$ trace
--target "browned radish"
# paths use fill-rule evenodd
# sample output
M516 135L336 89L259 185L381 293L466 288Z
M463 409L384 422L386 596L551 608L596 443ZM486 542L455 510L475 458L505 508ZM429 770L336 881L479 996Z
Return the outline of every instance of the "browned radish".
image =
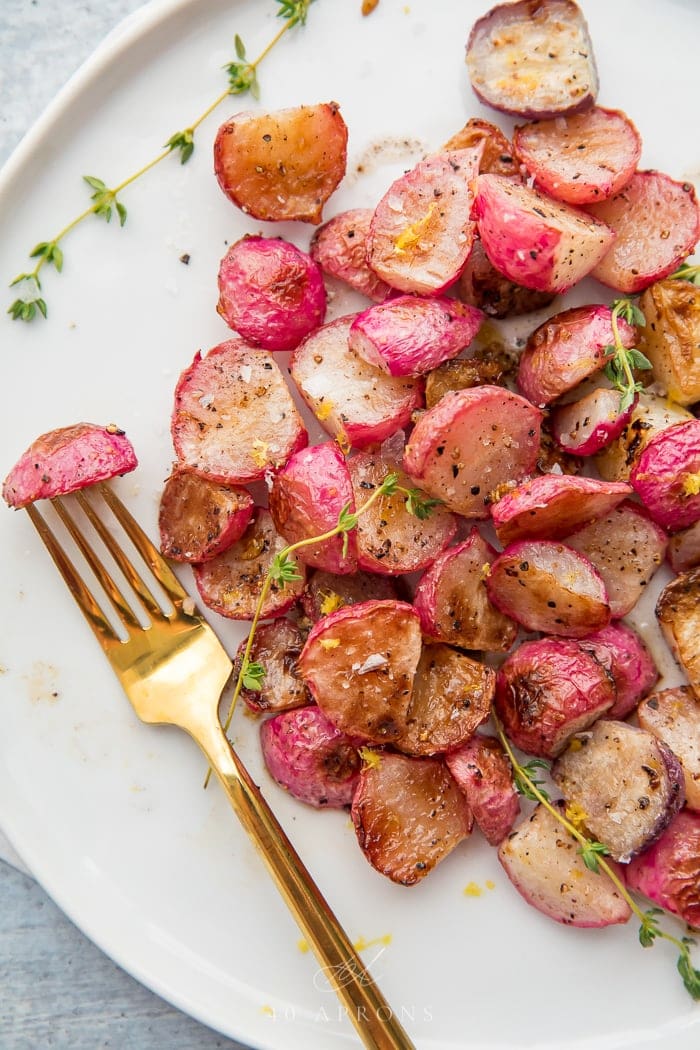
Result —
M514 358L503 346L496 343L490 343L485 346L475 345L469 349L469 356L459 357L445 362L430 372L426 378L426 406L431 409L447 392L487 385L506 385L504 380L514 372Z
M319 706L340 730L374 743L394 743L405 730L405 717L421 652L420 620L412 605L397 601L369 601L344 607L317 622L312 629L299 659L299 671Z
M640 725L666 744L678 758L683 769L687 807L700 813L700 700L688 686L659 690L646 697L638 706L637 715Z
M159 512L160 545L162 553L175 561L194 562L205 561L223 551L241 536L250 522L253 512L253 499L247 489L223 485L181 470L175 470L165 483L161 496Z
M694 929L700 928L700 814L686 810L676 815L669 826L649 850L632 861L625 870L627 886L633 891L641 893L655 904L678 916L684 922Z
M485 584L485 576L497 553L474 527L467 539L443 552L421 578L416 588L413 604L420 616L423 633L428 637L467 649L499 652L508 650L515 640L518 628L514 621L502 613L490 602Z
M441 149L445 152L475 147L483 143L483 150L479 164L479 172L489 172L495 174L518 176L518 171L511 144L500 128L488 121L478 118L470 118L463 127L448 140Z
M332 530L336 525L343 509L356 510L349 471L344 458L336 443L328 441L299 451L293 455L285 466L274 478L269 495L269 508L276 528L289 544L313 538ZM338 535L298 550L295 555L307 565L338 574L354 572L357 567L357 546L355 532L351 531L345 537Z
M561 449L570 454L584 456L596 454L620 436L630 421L637 402L637 394L626 409L620 411L621 400L619 391L604 387L594 390L577 401L554 408L550 416L552 432L555 440Z
M675 405L667 399L642 390L638 396L637 404L633 407L630 421L623 429L619 437L606 446L596 457L596 466L601 476L607 480L625 481L629 479L632 470L646 444L661 430L676 423L693 419L691 413L679 405Z
M394 376L415 376L424 374L445 361L456 356L471 343L478 331L483 319L481 311L452 299L440 297L426 298L404 295L370 307L358 315L353 322L349 334L349 345L365 360Z
M633 609L651 579L663 562L667 544L666 534L651 519L647 511L639 504L625 500L605 516L580 529L566 538L566 545L582 553L593 564L605 583L612 616L618 618L625 616Z
M290 620L282 617L271 622L259 625L254 635L248 662L260 664L265 671L257 689L242 687L241 696L251 710L258 712L276 712L299 707L310 703L310 696L297 671L297 661L303 647L304 637L300 627ZM245 638L238 648L236 673L238 673L247 643Z
M345 449L352 447L361 448L371 443L382 441L408 424L414 411L423 405L423 380L407 377L394 377L365 361L348 347L348 336L353 316L346 316L326 324L312 334L295 350L290 363L291 376L305 401L326 431Z
M551 421L551 414L546 414L542 423L540 448L537 460L537 470L543 473L561 473L569 475L577 475L582 471L584 459L566 452L556 443L552 434Z
M551 758L559 753L573 734L589 726L613 705L615 693L612 677L594 656L573 640L552 638L522 643L506 660L498 673L495 706L507 734L517 747L530 754Z
M214 164L216 177L225 195L252 218L263 220L297 220L314 223L321 222L323 206L343 178L346 168L347 129L336 102L278 110L270 113L241 112L219 127L214 146Z
M315 231L310 248L311 257L315 260L325 273L344 281L353 288L375 302L381 302L391 293L391 288L377 276L367 263L366 253L367 241L373 210L369 209L351 209L333 217Z
M417 669L411 697L405 712L405 726L394 744L398 749L411 755L422 756L448 751L463 744L489 716L495 688L495 671L446 644L424 645Z
M446 764L466 798L476 823L490 844L496 846L509 834L520 812L519 796L515 789L511 764L497 738L476 733L469 741L446 755Z
M499 848L499 859L512 883L526 901L550 918L567 925L596 928L629 921L631 909L614 884L604 873L591 871L585 866L578 842L562 824L540 803L530 817L521 823ZM564 816L564 803L554 803Z
M700 520L700 419L692 419L686 422L676 424L653 436L646 444L631 472L630 479L632 485L656 522L671 532L685 528Z
M172 438L178 458L186 469L217 482L237 484L262 479L267 471L282 466L294 451L307 445L308 436L279 367L269 352L249 347L242 339L236 338L217 345L203 358L197 353L191 366L181 374L175 392L175 402L171 424Z
M469 183L476 176L483 147L481 142L477 147L431 155L394 183L377 205L371 224L367 247L369 264L379 277L395 288L411 293L430 294L442 291L456 280L468 257L473 240L475 227L470 215L474 197Z
M612 676L616 694L614 703L606 715L611 718L622 719L628 716L657 681L658 671L654 661L639 635L631 628L619 620L581 640L581 646L592 653Z
M471 832L472 818L466 801L442 760L433 758L416 759L400 755L379 752L371 763L363 767L352 805L352 818L359 844L370 864L380 873L405 886L413 885L423 878Z
M688 571L680 574L665 587L656 603L656 614L665 637L678 662L687 675L689 683L696 695L700 698L700 567L696 567Z
M581 821L593 837L605 845L614 859L625 863L650 845L660 834L684 803L684 783L680 764L671 750L647 731L620 721L600 718L590 730L576 736L568 748L552 766L551 775L567 802L575 805Z
M646 320L646 326L642 329L640 346L652 365L652 374L655 380L662 385L670 399L678 404L687 405L700 401L700 355L697 348L700 344L700 292L697 286L689 281L671 278L651 284L641 295L639 303Z
M273 559L285 546L285 540L276 532L269 511L258 508L246 532L223 553L208 561L193 566L196 585L205 604L222 615L237 620L252 620L263 583ZM263 618L281 616L296 602L304 588L306 568L298 562L298 580L278 584L273 582L261 613Z
M297 799L319 808L327 808L350 806L359 778L361 760L355 743L345 734L336 729L316 706L307 707L283 712L263 722L260 728L262 754L268 770L274 779Z
M592 275L606 285L628 294L638 292L671 273L693 250L700 234L700 213L692 184L688 182L681 183L658 171L641 171L634 174L627 186L608 200L587 206L587 210L597 219L611 228L616 236L612 245L592 270Z
M544 540L526 540L511 543L492 564L486 583L490 600L502 611L531 631L540 631L563 637L580 638L607 625L611 615L607 593L603 580L589 560L578 552L560 543Z
M442 506L433 506L418 514L408 511L413 505L400 490L392 495L384 495L359 518L356 533L358 561L360 568L377 573L390 575L419 571L430 565L454 537L457 527L456 517ZM393 456L381 450L359 453L349 459L348 464L355 504L363 504L390 473L398 473L398 485L405 490L412 490L411 481L397 465ZM414 492L417 497L427 499L422 493Z
M552 302L556 293L539 291L524 287L511 281L494 267L487 255L480 240L476 239L466 264L455 286L456 295L464 302L480 309L489 316L500 318L519 315L543 309Z
M504 545L523 538L561 539L577 528L607 514L632 492L630 486L624 483L605 482L591 478L560 474L548 474L527 479L508 492L491 507L491 514L499 541Z
M474 210L479 236L491 263L512 281L541 292L560 293L568 290L598 264L613 243L614 233L604 222L503 176L485 174L477 177Z
M670 566L675 573L683 572L700 564L700 520L689 527L674 534L669 541L667 555Z
M50 431L37 438L23 454L5 479L1 494L10 507L20 508L40 499L48 499L67 494L93 484L133 470L138 465L133 446L123 431L113 424L103 427L87 423L78 424Z
M313 622L331 613L344 606L372 600L398 599L400 596L395 582L392 578L359 571L352 575L338 575L319 570L313 572L300 601L305 614Z
M439 402L420 417L412 433L404 454L404 467L407 473L431 495L443 501L447 507L468 517L487 518L490 499L500 486L518 481L533 470L539 446L541 413L523 398L503 388L487 385L446 394Z
M543 407L575 387L589 376L602 369L605 363L607 347L615 341L611 323L611 310L602 304L569 308L551 317L537 328L530 336L520 359L517 381L520 391L535 404ZM621 318L617 321L620 338L626 348L634 347L636 339L636 329Z
M592 107L584 112L554 119L533 122L515 129L513 143L515 154L535 180L536 186L555 198L574 205L581 205L608 198L624 188L635 172L641 155L641 138L632 121L621 111Z
M326 294L321 270L310 256L280 238L265 238L257 236L246 236L230 247L221 262L218 275L219 298L217 310L227 324L251 344L273 351L291 350L311 331L324 321L326 306Z

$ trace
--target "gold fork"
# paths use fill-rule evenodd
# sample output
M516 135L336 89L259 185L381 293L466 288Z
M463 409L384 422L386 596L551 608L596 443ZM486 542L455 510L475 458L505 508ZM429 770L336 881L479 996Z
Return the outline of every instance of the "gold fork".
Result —
M109 486L101 483L74 496L137 599L126 597L63 499L52 499L51 503L113 607L126 638L120 638L46 520L33 504L25 508L108 658L139 718L148 723L173 724L187 731L203 751L247 833L258 848L276 884L366 1047L378 1050L411 1050L413 1044L388 1004L223 731L218 715L219 698L232 670L232 663L214 632L196 611L189 612L191 600L162 556ZM164 609L93 506L95 492L101 496L173 605ZM139 607L150 623L144 628L135 612Z

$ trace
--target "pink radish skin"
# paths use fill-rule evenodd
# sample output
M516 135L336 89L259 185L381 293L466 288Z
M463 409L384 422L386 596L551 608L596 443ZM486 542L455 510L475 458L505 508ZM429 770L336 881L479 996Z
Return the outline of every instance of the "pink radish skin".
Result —
M611 708L616 696L612 678L594 656L573 640L553 638L522 643L506 660L498 673L496 690L495 707L508 736L515 746L528 753L545 758L552 758L561 752L573 734L585 729Z
M227 324L251 344L272 351L291 351L310 332L323 322L326 309L326 293L320 268L309 255L279 238L272 239L248 235L231 246L221 262L218 275L219 297L217 310Z
M638 400L637 394L627 409L620 411L620 392L607 388L599 388L577 401L554 409L550 417L552 434L558 446L564 451L573 455L586 456L595 454L619 437L630 421Z
M340 318L323 326L304 340L294 352L290 362L290 373L303 398L322 426L344 448L362 448L369 444L382 441L408 425L415 410L423 406L423 379L391 376L360 358L348 345L349 331L355 315Z
M554 198L573 205L582 205L609 198L623 189L633 176L641 155L642 143L638 132L631 120L621 111L592 107L584 112L551 120L533 122L515 129L513 140L514 153L535 181L537 187Z
M503 612L531 631L540 631L561 637L580 638L607 625L611 617L607 593L603 580L589 560L574 550L559 543L543 540L526 540L510 544L492 564L486 583L490 600Z
M394 376L414 376L423 375L443 362L456 356L471 343L480 328L483 317L481 311L452 299L436 298L428 299L406 295L391 299L387 302L370 307L355 318L350 329L349 344L363 359Z
M646 445L632 471L630 479L633 487L647 508L654 521L672 533L688 527L700 519L700 420L692 419L685 423L674 425L654 436Z
M608 250L592 269L592 276L604 284L627 294L635 294L672 273L687 256L692 253L700 235L700 213L692 183L681 183L658 171L641 171L634 174L625 188L608 200L586 207L589 213L614 231L615 238Z
M123 431L114 426L102 427L87 423L78 424L50 431L37 438L23 454L5 479L2 490L3 499L13 508L21 508L40 499L49 499L76 491L88 486L134 470L137 465L137 459L132 445Z
M246 489L218 484L190 473L176 470L167 480L162 491L159 512L159 527L162 553L173 560L185 562L202 562L220 554L243 535L253 515L253 498Z
M486 252L493 265L513 282L541 292L563 293L571 288L597 265L613 243L614 235L609 227L586 213L559 202L503 176L484 174L476 178L474 210L479 236Z
M610 308L600 305L591 305L567 309L549 318L532 333L520 358L517 380L519 391L534 404L543 407L575 387L591 375L603 368L606 358L606 347L615 342L612 329ZM620 318L617 323L621 341L626 348L634 347L637 337L635 328Z
M350 806L359 778L361 762L357 747L350 737L336 729L316 706L309 706L273 716L262 723L260 730L262 754L268 771L278 784L299 800L318 808L339 808Z
M495 737L476 734L467 743L447 754L446 764L466 798L477 825L491 845L498 846L509 833L520 812L519 796L514 785L512 767L499 741Z
M354 512L355 505L350 475L344 458L335 442L325 442L296 452L274 478L269 496L269 508L277 530L289 544L318 536L334 528L344 507ZM342 536L336 536L319 543L301 548L295 554L306 565L338 574L351 573L357 569L357 543L354 530L344 540Z
M501 485L516 482L534 470L539 448L541 413L523 398L501 387L484 386L447 393L436 405L421 416L412 433L404 455L404 469L417 484L432 496L442 500L448 508L467 517L485 519L489 514L489 498Z
M663 563L668 542L665 532L652 521L648 513L642 505L625 499L612 511L566 538L566 544L588 558L604 580L613 618L619 618L631 612L657 570Z
M693 929L700 929L700 814L685 810L677 815L663 834L650 849L632 861L624 870L628 889L642 894L655 904L678 916Z
M343 281L357 291L375 302L383 302L393 290L370 269L366 256L367 241L373 210L358 208L343 212L333 217L317 229L311 241L310 252L312 258L326 274Z
M481 310L487 315L498 318L517 316L544 309L550 304L555 297L554 293L536 291L512 282L495 268L489 259L480 240L476 239L466 265L455 286L456 295L460 300Z
M426 295L439 293L455 282L467 261L474 238L475 226L471 216L473 195L470 184L478 173L484 143L475 147L431 155L393 183L377 206L371 224L367 247L368 263L377 275L389 285L404 292Z
M618 620L581 640L581 646L592 653L595 657L612 676L615 685L616 697L613 705L607 713L609 718L624 719L636 708L642 698L652 689L658 678L658 670L650 653L639 636L633 629Z
M669 541L667 554L669 565L674 573L683 572L700 564L700 520L689 527L674 534Z
M631 487L624 483L612 483L576 475L548 474L528 479L504 495L490 510L499 541L504 545L523 538L561 539L577 528L608 513L632 492Z
M687 808L700 813L700 700L688 686L663 689L648 696L640 703L637 712L639 724L668 746L680 761L684 776Z

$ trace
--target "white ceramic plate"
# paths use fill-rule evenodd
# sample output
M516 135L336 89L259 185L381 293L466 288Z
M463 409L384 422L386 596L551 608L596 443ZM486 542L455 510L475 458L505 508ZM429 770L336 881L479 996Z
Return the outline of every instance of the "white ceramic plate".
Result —
M265 1048L337 1048L353 1042L353 1032L298 943L299 935L217 789L202 792L203 761L184 735L138 724L23 514L0 513L2 569L0 822L43 885L89 936L130 972L174 1003L220 1031ZM402 890L375 874L359 854L346 814L310 812L273 787L260 769L254 722L239 716L235 729L239 747L352 938L392 937L363 954L420 1048L451 1048L698 1047L700 1016L675 975L673 955L663 944L642 952L633 925L597 932L558 927L527 907L508 884L491 851L473 837L419 887ZM198 133L196 155L184 168L173 157L123 194L130 215L125 229L91 219L66 240L64 275L45 274L49 320L27 325L3 320L1 474L39 432L80 419L120 422L140 454L141 468L118 487L145 526L154 532L158 492L172 459L168 423L174 380L199 347L207 349L228 335L215 310L217 264L228 243L252 226L223 198L211 173L211 143L219 120L251 102L230 99ZM5 169L0 196L2 281L26 267L26 251L55 232L87 203L83 173L114 183L149 159L169 135L192 120L224 87L222 64L232 59L236 31L255 56L276 30L275 5L247 0L174 0L148 8L114 35L63 92ZM470 92L462 56L468 28L487 5L474 0L383 0L371 18L360 17L360 0L318 0L305 29L289 35L260 69L263 107L336 99L350 128L349 176L326 213L373 201L425 144L435 146L481 109ZM700 10L693 1L590 0L585 4L601 73L600 102L627 110L645 139L643 163L685 179L698 175L700 152L692 126L699 85ZM289 227L281 231L304 245L311 231ZM237 628L219 620L218 627L233 645ZM483 888L480 898L464 895L469 882Z

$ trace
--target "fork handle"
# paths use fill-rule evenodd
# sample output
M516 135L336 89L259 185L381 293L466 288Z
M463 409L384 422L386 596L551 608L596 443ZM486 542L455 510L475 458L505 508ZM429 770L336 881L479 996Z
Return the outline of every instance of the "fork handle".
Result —
M217 721L214 725L200 723L189 729L216 773L235 812L249 836L258 848L280 892L321 964L325 975L339 997L367 1050L414 1050L414 1045L375 983L325 899Z

